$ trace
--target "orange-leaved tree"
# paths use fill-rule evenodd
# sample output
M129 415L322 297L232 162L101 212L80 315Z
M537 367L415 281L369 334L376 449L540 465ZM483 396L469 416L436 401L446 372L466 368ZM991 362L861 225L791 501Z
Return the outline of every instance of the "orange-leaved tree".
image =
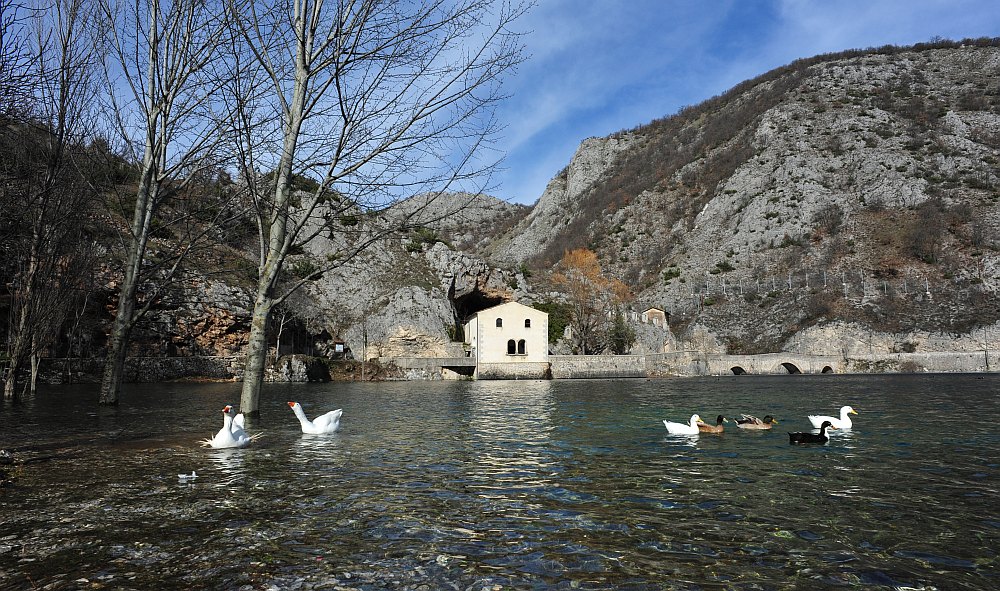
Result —
M553 275L553 282L563 293L572 308L572 317L570 324L574 346L577 352L584 354L600 354L608 345L608 329L615 313L620 311L621 307L632 299L629 288L619 280L605 276L595 253L585 247L565 252Z

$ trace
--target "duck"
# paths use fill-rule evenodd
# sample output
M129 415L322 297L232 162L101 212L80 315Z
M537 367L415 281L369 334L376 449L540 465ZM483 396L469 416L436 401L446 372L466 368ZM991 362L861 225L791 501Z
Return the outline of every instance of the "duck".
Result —
M669 434L680 435L697 435L700 431L698 424L701 420L700 416L697 413L691 416L689 424L680 423L663 420L663 422Z
M311 421L306 416L300 404L296 402L287 402L288 406L292 409L300 423L302 432L306 434L327 434L335 432L340 427L340 420L342 413L342 409L337 409L318 416Z
M770 415L766 415L762 420L752 415L743 414L742 417L736 420L738 428L746 429L769 430L771 429L773 425L778 424L778 420Z
M234 412L232 406L226 405L223 409L223 426L213 438L207 438L200 443L204 447L210 447L219 449L226 448L240 448L245 447L250 444L253 439L245 433L242 427L237 426L234 432ZM240 422L243 422L241 413Z
M728 423L729 421L722 415L718 415L717 420L715 425L707 424L703 422L698 422L698 427L700 432L715 433L720 433L724 432L724 428L723 423Z
M807 417L814 428L821 428L822 423L829 421L831 425L837 429L851 429L853 424L848 414L859 414L851 406L847 405L840 408L840 418L830 416L816 415L810 415Z
M827 429L838 429L832 425L830 421L823 421L820 427L820 433L802 432L789 432L789 444L800 444L817 443L822 444L829 441L829 437L826 432Z

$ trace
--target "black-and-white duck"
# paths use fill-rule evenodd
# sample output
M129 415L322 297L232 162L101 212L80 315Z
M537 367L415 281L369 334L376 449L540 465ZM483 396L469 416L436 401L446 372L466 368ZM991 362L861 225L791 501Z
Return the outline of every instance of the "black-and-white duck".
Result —
M826 433L827 429L837 429L833 427L830 421L824 421L819 428L821 433L801 432L789 432L789 444L806 444L815 443L822 444L829 441L829 437Z

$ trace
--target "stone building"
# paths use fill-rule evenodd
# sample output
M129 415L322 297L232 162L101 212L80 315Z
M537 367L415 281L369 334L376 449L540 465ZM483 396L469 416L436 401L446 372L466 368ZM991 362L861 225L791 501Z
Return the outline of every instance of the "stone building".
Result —
M641 320L643 323L652 324L655 326L666 327L667 319L665 311L659 308L651 307L641 313Z
M465 343L471 357L476 360L476 376L483 379L544 378L549 374L548 351L548 314L516 302L508 302L477 312L469 318L465 325Z

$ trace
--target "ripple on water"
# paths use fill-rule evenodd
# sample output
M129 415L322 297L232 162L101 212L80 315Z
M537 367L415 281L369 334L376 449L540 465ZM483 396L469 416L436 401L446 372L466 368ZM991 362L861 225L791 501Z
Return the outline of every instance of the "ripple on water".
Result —
M343 432L329 438L305 437L283 419L267 425L267 439L247 450L203 450L193 443L217 429L219 401L231 402L239 390L155 386L124 399L122 409L95 414L48 441L38 434L50 416L86 417L88 409L62 394L26 405L0 407L0 433L53 459L25 465L25 477L3 491L4 529L0 542L0 574L16 588L67 588L82 579L110 588L216 588L497 589L700 589L873 588L994 589L1000 526L995 478L1000 439L990 424L969 423L956 409L976 406L985 417L1000 412L996 378L974 383L960 377L844 377L829 379L674 380L502 383L336 384L294 389L269 385L275 415L285 419L290 395L316 407L344 406ZM817 407L834 408L846 398L862 411L856 431L822 448L791 448L782 434L733 432L685 441L663 436L659 416L676 416L695 406L717 407L726 414L763 406L778 417L800 417ZM924 412L943 432L969 431L945 441L936 432L906 428L911 409L931 399ZM162 424L165 430L122 445L101 434ZM194 470L199 479L179 486L176 475Z

